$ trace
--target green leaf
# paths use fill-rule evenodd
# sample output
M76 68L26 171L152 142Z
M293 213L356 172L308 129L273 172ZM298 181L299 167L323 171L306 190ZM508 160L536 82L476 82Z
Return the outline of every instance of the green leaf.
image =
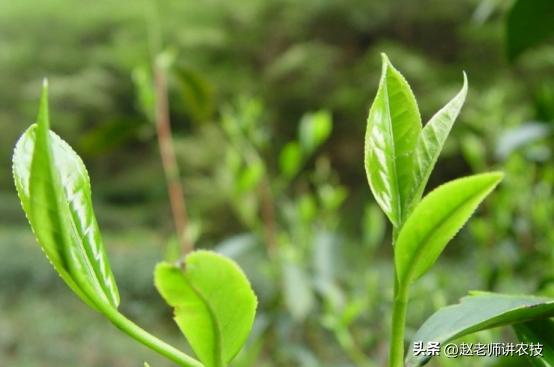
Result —
M404 211L403 218L405 220L411 211L420 201L427 182L455 120L459 113L464 103L467 92L467 78L464 72L464 84L461 91L444 107L434 115L432 119L427 123L418 138L413 156L413 179L406 205L407 210Z
M513 62L517 57L527 50L546 40L554 34L554 2L551 0L518 0L509 11L507 21L507 47L508 59Z
M150 65L142 65L134 69L132 73L132 78L137 96L137 106L145 115L151 123L155 123L155 94Z
M184 104L193 120L196 122L204 122L208 120L212 117L214 110L214 95L212 86L202 74L185 68L178 68L175 72L178 81L179 81L183 98Z
M551 318L546 320L538 320L515 324L512 326L520 342L530 346L532 343L535 347L540 344L540 355L535 355L538 350L533 353L534 356L529 356L529 359L534 366L539 367L550 367L554 366L554 322Z
M201 362L207 367L224 367L235 357L245 343L253 324L257 302L256 298L245 275L235 262L217 254L207 251L196 251L186 256L182 268L166 263L159 263L155 271L155 283L158 290L168 304L174 308L175 320L186 337Z
M377 95L369 113L365 142L365 167L369 183L376 200L395 227L400 227L402 216L413 180L413 165L412 154L421 130L421 121L416 101L408 84L401 74L391 65L387 57L383 54L383 67L381 79Z
M17 143L13 159L13 172L18 194L38 242L54 267L70 287L87 303L94 308L97 302L105 302L117 309L119 297L115 281L102 242L98 226L92 209L90 181L84 164L71 147L49 129L47 86L45 82L42 95L37 125L30 126Z
M303 153L299 144L295 141L287 143L281 151L279 157L279 164L280 170L282 174L285 178L290 179L297 175L300 170L304 161Z
M399 283L406 285L416 280L426 273L435 262L449 241L461 228L472 214L478 205L493 189L503 177L502 173L497 172L477 175L455 180L439 187L426 196L410 216L400 231L395 248L395 260Z
M413 339L410 347L413 348L414 342L422 342L425 347L429 341L444 343L479 331L512 324L539 318L544 318L554 316L554 300L540 297L497 294L482 292L474 292L469 296L463 297L460 304L442 308L429 318L417 332ZM415 355L409 351L406 360L406 367L424 366L432 356Z
M245 167L240 173L237 178L235 189L236 192L239 196L251 191L254 190L259 183L263 176L265 172L265 166L261 160L256 160Z
M306 114L302 119L300 123L299 134L299 138L301 146L308 156L313 153L326 141L330 134L332 129L332 118L329 112L324 110L318 111L318 112Z

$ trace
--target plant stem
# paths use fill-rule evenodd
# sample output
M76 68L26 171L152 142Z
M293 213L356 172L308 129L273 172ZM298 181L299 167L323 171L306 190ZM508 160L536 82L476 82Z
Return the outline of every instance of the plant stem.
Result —
M162 48L162 36L160 26L158 9L155 0L149 1L144 0L144 5L146 24L150 50L154 84L155 106L154 117L157 133L158 143L171 205L173 219L183 258L190 252L194 250L194 246L186 233L188 222L185 199L174 149L170 122L168 96L167 74L166 67L161 60Z
M97 310L103 314L119 329L149 348L183 367L205 367L202 363L163 341L157 338L140 327L127 318L111 305L99 296L85 280L82 275L77 274L74 280L89 300L96 306Z
M404 353L404 343L405 325L409 291L409 285L400 285L398 278L396 264L394 267L394 289L392 314L391 337L391 341L389 353L389 367L403 367ZM392 243L394 248L399 231L396 227L393 231L393 236Z
M204 367L204 365L195 359L187 355L170 345L155 337L134 323L116 310L110 306L104 304L101 308L101 310L108 319L118 328L144 345L180 365L186 367Z
M409 287L397 285L397 280L395 280L395 295L393 303L391 337L391 342L389 358L389 367L403 367L404 351L404 339L406 315L408 300Z
M158 141L167 184L173 216L174 222L181 248L181 256L185 256L195 248L186 234L187 223L188 221L186 210L186 205L178 167L174 150L169 115L169 110L167 94L167 83L166 74L163 64L162 66L159 61L154 64L154 80L156 100L156 124Z

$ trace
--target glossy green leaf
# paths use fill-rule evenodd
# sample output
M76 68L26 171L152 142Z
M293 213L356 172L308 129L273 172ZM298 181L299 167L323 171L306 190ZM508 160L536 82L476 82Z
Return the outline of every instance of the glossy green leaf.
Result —
M413 180L413 165L412 154L421 130L421 121L416 101L408 84L401 74L391 65L387 57L383 54L383 66L381 79L377 95L369 113L365 142L365 167L369 183L376 200L395 227L399 227Z
M512 326L520 342L525 344L534 346L534 350L531 355L528 355L532 364L537 367L554 367L554 322L551 318L544 320L536 320L515 324ZM536 349L539 344L539 349Z
M554 34L554 2L551 0L517 0L509 12L507 20L507 45L508 59L513 62L519 55L541 42L546 40Z
M455 180L439 187L426 196L415 209L400 231L395 248L395 261L397 269L398 279L401 284L408 284L416 280L426 273L435 262L449 241L461 228L472 214L480 202L489 194L502 178L503 174L498 172L477 175Z
M155 271L155 283L158 290L168 304L174 308L175 320L186 337L201 362L207 367L224 367L235 357L245 343L253 324L257 302L256 298L246 277L235 262L215 253L207 251L196 251L186 256L182 268L166 263L159 263Z
M442 344L460 337L483 330L528 321L533 319L550 317L554 316L554 300L540 297L508 295L480 292L473 292L470 296L464 297L459 304L443 308L431 316L416 333L410 346L412 349L415 342L422 342L425 347L429 341L438 342ZM408 352L406 360L406 367L424 366L431 357L422 355L415 356L413 352Z
M18 194L38 242L54 267L70 287L86 302L95 309L95 302L105 302L116 308L119 302L119 297L115 281L102 242L92 207L90 181L84 164L71 147L49 129L47 87L45 83L41 100L38 123L27 130L17 143L13 159L13 172Z
M427 182L455 120L457 117L464 103L467 92L467 78L464 72L464 83L462 89L450 102L434 115L432 119L427 123L418 138L413 156L413 179L406 205L407 210L404 211L404 220L407 218L410 212L420 201Z

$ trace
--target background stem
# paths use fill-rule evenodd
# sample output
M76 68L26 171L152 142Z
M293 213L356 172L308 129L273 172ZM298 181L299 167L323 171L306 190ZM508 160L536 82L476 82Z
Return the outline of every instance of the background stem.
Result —
M180 175L173 144L170 120L168 97L167 72L162 53L163 44L158 11L155 0L145 0L144 4L147 34L149 43L153 76L155 101L155 113L154 117L157 133L158 143L168 191L174 224L181 250L181 257L185 256L195 248L186 232L188 221L184 193L180 179Z
M193 250L193 245L186 233L188 220L186 212L186 205L178 167L175 155L172 138L169 114L169 109L167 93L167 82L166 71L161 61L157 60L154 66L154 80L156 107L156 125L158 142L167 185L174 222L181 248L181 255L184 256Z

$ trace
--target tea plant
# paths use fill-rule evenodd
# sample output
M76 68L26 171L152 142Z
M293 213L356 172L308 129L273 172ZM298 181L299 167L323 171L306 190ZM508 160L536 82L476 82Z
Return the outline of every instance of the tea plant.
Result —
M542 297L472 292L459 304L441 309L429 318L415 335L411 345L420 349L417 353L405 353L405 323L408 306L410 286L429 271L449 241L468 220L477 207L502 179L503 174L498 172L480 174L455 180L439 187L423 197L426 184L453 124L464 102L467 91L467 80L465 76L463 89L423 127L415 98L407 82L383 54L383 70L378 92L369 114L365 145L365 166L370 187L379 205L392 224L392 243L394 247L394 286L389 367L422 366L433 356L422 348L430 342L444 343L478 331L511 324L521 342L539 344L545 347L542 354L531 357L532 364L543 366L554 364L554 323L550 320L532 321L554 316L554 300ZM174 308L175 320L199 359L192 358L143 330L118 312L119 298L116 282L112 273L92 208L90 182L83 162L66 143L49 129L47 86L45 82L40 105L38 122L26 131L16 145L13 161L14 178L21 203L40 246L60 276L77 295L92 308L102 313L116 326L140 342L182 366L193 367L226 367L244 345L253 323L257 301L246 277L235 263L211 251L194 251L176 263L160 263L155 269L154 280L157 288L168 304ZM286 148L282 164L283 177L290 181L300 168L286 161L287 156L299 158L301 149L293 144ZM258 165L246 170L246 177L256 184L266 168L260 160L254 160ZM309 154L325 137L324 138L305 146ZM278 251L275 258L285 262L286 257Z
M31 126L23 135L15 147L13 171L16 185L22 205L36 237L45 254L62 278L77 295L92 308L102 313L117 327L145 345L182 366L195 367L224 367L235 357L245 342L253 323L257 301L248 281L238 266L232 261L212 252L204 251L194 251L176 264L160 263L154 273L156 287L169 305L174 307L175 319L200 361L196 360L153 336L136 325L118 312L119 298L116 282L111 270L92 208L90 183L87 172L82 161L68 145L49 129L49 121L47 99L47 84L44 83L37 125Z
M376 98L370 110L365 143L365 164L369 183L374 196L393 226L394 266L395 277L389 367L412 366L423 366L433 355L425 353L408 353L404 363L404 332L410 285L424 275L433 265L451 238L458 232L480 203L502 179L503 173L486 173L455 180L439 187L421 199L425 186L455 119L459 113L467 92L467 79L464 74L464 85L460 93L443 108L422 128L416 101L409 86L401 74L392 66L387 57L383 54L383 71ZM536 343L549 344L550 323L541 331L532 323L518 324L529 319L554 316L554 300L544 298L476 292L472 292L458 305L443 308L434 314L415 335L413 342L425 346L430 342L444 343L475 332L498 326L513 324L521 340L526 334ZM551 354L545 353L543 357L537 356L531 359L535 364L553 360Z

